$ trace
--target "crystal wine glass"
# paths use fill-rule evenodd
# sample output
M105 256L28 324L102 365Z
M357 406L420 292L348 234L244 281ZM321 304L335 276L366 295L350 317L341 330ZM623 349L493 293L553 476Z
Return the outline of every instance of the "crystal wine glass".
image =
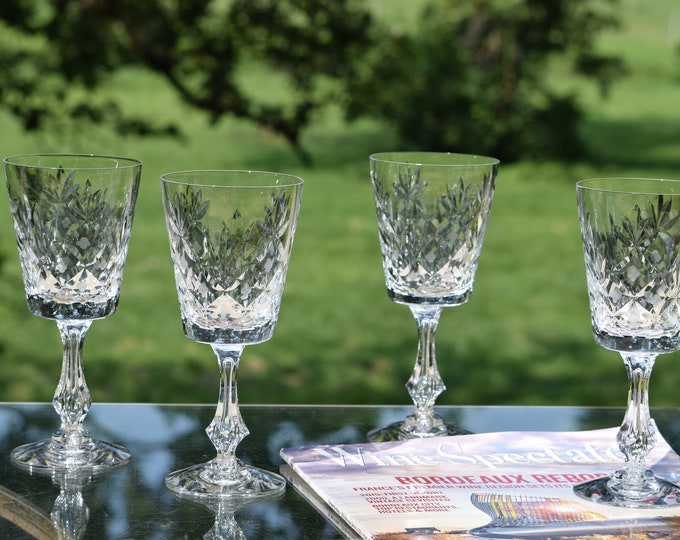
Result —
M278 475L243 463L235 456L236 447L249 432L240 414L237 393L237 370L244 345L261 343L272 337L276 324L299 210L303 181L297 177L269 172L235 171L187 171L166 174L161 177L162 193L183 327L186 336L195 341L210 344L216 356L221 376L219 398L215 416L206 431L218 454L210 461L170 473L166 478L166 487L180 495L205 498L224 497L251 498L282 493L285 487L285 480Z
M370 155L370 172L375 200L381 250L388 295L395 302L409 306L417 324L419 340L415 367L406 386L415 406L415 412L401 421L371 431L367 437L372 441L396 440L466 433L456 425L447 425L434 411L435 399L445 388L435 360L435 334L442 308L466 303L471 294L494 190L499 161L494 158L470 155L429 152L391 152Z
M63 344L62 374L53 399L53 405L61 420L61 426L49 439L17 447L11 454L12 461L18 466L32 470L51 470L78 468L99 471L122 465L130 459L130 452L120 446L94 439L82 425L91 405L91 396L82 371L81 354L85 336L93 320L111 316L117 307L142 165L137 159L90 155L43 154L11 156L4 159L5 174L28 306L33 315L56 320Z
M628 405L617 439L619 447L625 458L625 466L610 476L575 486L575 492L585 498L617 506L636 507L674 505L679 503L680 487L656 476L645 466L646 459L655 442L656 427L649 413L648 390L651 371L658 354L680 350L680 312L678 301L680 294L680 181L652 179L605 178L584 180L577 183L577 194L594 340L602 347L619 352L623 359L629 379Z

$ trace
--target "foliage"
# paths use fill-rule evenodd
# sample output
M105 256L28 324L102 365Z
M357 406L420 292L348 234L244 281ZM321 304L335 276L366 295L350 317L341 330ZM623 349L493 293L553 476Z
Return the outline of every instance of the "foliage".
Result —
M524 157L573 157L581 151L577 129L580 111L576 96L557 93L552 87L548 68L552 59L559 56L570 60L573 73L596 80L604 92L623 71L620 59L595 52L595 40L601 31L617 26L616 15L591 0L485 0L477 2L457 2L450 0L435 0L427 5L414 31L398 35L386 29L360 77L355 80L348 96L347 108L350 118L371 115L394 125L403 139L414 148L491 154L506 161ZM613 6L617 0L606 0Z
M367 31L372 19L359 0L234 0L228 3L218 0L195 1L191 0L117 0L43 0L32 2L9 0L0 9L0 30L5 32L4 47L0 47L0 66L3 74L0 86L0 104L22 119L25 129L44 129L49 121L60 121L67 117L95 122L110 121L120 133L155 134L177 134L177 127L170 125L159 125L149 119L125 115L117 102L96 100L88 90L105 85L109 75L122 66L139 64L161 75L189 105L209 113L215 122L226 114L250 120L283 136L306 162L308 157L300 142L300 134L317 109L335 100L336 86L331 82L353 78L354 62L347 60L361 57L370 42ZM240 80L242 71L257 63L271 69L273 90L266 93L274 100L261 100Z
M410 146L431 150L452 150L491 154L506 160L531 155L571 157L579 151L577 125L580 114L577 97L553 92L546 69L549 59L559 54L571 58L574 72L596 80L605 90L620 73L621 66L617 59L594 52L594 40L601 30L615 26L616 17L592 0L487 0L480 2L429 1L414 32L397 34L378 24L360 0L235 0L231 1L99 0L7 0L0 9L0 28L5 34L0 52L0 105L19 117L27 130L44 129L50 122L58 128L65 118L96 123L110 122L118 132L145 135L179 135L179 127L124 112L116 100L95 98L89 90L106 85L109 75L122 66L139 64L162 76L190 106L207 112L215 122L225 115L247 119L284 137L305 162L311 161L300 137L316 112L331 103L343 103L349 118L374 116L392 123ZM268 82L274 89L262 100L261 89L248 87L242 74L253 66L263 66L271 75Z

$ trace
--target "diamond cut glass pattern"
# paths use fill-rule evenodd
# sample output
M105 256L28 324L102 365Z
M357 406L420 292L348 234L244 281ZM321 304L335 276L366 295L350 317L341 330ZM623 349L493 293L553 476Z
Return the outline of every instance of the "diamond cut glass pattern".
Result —
M290 220L294 218L289 209L290 195L272 193L259 220L249 221L251 212L259 209L246 210L243 206L235 210L227 221L217 214L220 208L209 200L203 200L203 190L187 188L186 192L175 191L167 212L168 228L171 234L171 251L175 264L175 274L183 320L189 328L200 328L211 332L217 329L244 330L255 336L257 327L264 330L260 338L253 337L257 342L269 338L267 329L271 329L279 308L286 267L286 254L289 249L291 233Z
M680 322L678 300L680 293L680 181L654 179L604 178L577 182L577 194L594 340L601 346L621 353L628 377L628 405L617 438L619 448L625 457L624 467L608 476L576 486L573 491L587 499L622 507L655 507L680 505L680 486L656 476L646 468L646 459L656 440L656 427L650 415L648 390L652 369L658 354L674 352L680 350Z
M56 320L63 344L62 371L52 403L61 420L61 426L49 439L15 448L11 456L14 463L33 472L48 472L78 469L97 472L125 464L131 456L123 447L93 439L82 425L92 402L82 369L81 354L85 336L93 320L110 316L117 307L142 165L138 160L107 156L56 154L12 156L4 159L6 182L28 306L32 314Z
M10 207L14 217L15 230L27 296L31 305L55 302L61 304L78 303L91 305L94 312L89 314L95 317L105 316L117 301L132 217L132 207L123 197L122 204L118 203L119 192L114 184L93 186L86 174L78 176L59 167L45 174L41 170L27 167L18 172L18 179L9 183ZM22 193L16 192L17 188L22 189Z
M166 174L161 177L162 194L184 332L192 340L210 344L217 358L220 375L220 391L216 413L206 432L217 452L215 459L167 474L166 487L179 495L203 498L254 498L281 493L286 486L283 477L241 462L235 455L236 447L250 433L239 411L237 391L237 371L244 346L265 341L272 337L276 325L300 204L303 182L299 178L275 173L246 171L186 171Z
M388 152L370 156L370 169L386 285L389 297L396 302L408 305L417 323L419 343L415 367L406 386L415 406L415 413L402 421L369 433L370 440L388 440L462 433L462 429L444 424L434 413L435 400L445 387L436 366L434 339L442 307L462 304L470 298L494 191L498 160L481 156L424 152Z
M479 182L475 179L472 186L466 183L464 167L447 169L442 166L439 175L449 177L435 182L422 178L420 165L408 164L391 173L392 177L377 177L382 171L377 167L372 171L380 240L387 286L394 298L417 298L426 301L454 304L463 302L472 288L494 187L494 176L489 170L480 174ZM440 185L442 181L448 183L443 190Z
M632 337L653 340L664 339L677 343L680 338L680 316L678 302L680 294L680 276L678 271L680 252L680 238L677 233L680 217L680 208L672 208L670 199L659 194L642 207L635 203L632 218L611 215L595 227L593 223L593 211L600 211L596 208L588 209L582 220L582 231L592 319L595 332L604 339Z

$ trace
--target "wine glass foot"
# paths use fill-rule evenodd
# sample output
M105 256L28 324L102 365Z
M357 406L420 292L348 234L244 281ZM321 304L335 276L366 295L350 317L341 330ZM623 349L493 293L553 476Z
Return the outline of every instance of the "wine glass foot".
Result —
M419 422L415 415L411 415L402 420L388 425L384 427L374 429L367 434L367 437L370 442L384 442L443 436L461 435L470 434L471 432L461 427L454 424L444 422L440 417L436 415L428 421L424 422Z
M591 501L618 507L637 508L651 508L668 507L680 505L680 486L656 476L649 469L644 475L639 486L631 486L621 480L622 472L617 472L610 476L603 477L574 486L574 491L578 496Z
M56 437L23 445L16 448L11 452L11 462L20 468L36 473L46 473L71 470L80 470L93 474L114 469L127 464L131 457L130 452L124 447L107 442L91 439L87 439L77 446L67 446L59 443Z
M168 474L165 479L166 488L183 497L203 499L219 498L250 499L274 496L282 494L285 490L286 481L280 475L252 466L244 464L239 461L236 467L228 473L220 469L215 460L195 465Z

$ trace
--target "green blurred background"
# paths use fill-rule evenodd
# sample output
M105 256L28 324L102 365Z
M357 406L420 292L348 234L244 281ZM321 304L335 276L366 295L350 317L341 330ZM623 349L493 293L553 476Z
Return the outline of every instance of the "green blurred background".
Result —
M404 385L412 370L416 348L416 329L408 308L390 302L385 292L368 171L368 155L400 145L392 128L371 119L348 123L332 104L317 116L302 140L314 163L305 167L284 140L246 121L226 117L213 125L208 115L187 106L159 77L141 69L124 69L100 93L117 97L131 110L182 125L182 139L123 137L105 128L26 133L10 114L0 113L0 148L3 156L24 152L99 152L137 157L145 163L119 308L114 317L93 323L84 347L84 369L95 402L215 402L218 387L216 362L209 347L191 342L182 333L161 204L159 177L165 171L199 168L227 168L273 170L300 175L305 181L303 200L278 326L272 341L245 349L239 373L239 395L243 403L410 403ZM586 114L579 127L588 152L582 159L566 161L527 159L501 166L474 292L468 304L443 311L437 338L437 359L447 388L437 404L622 405L625 401L626 374L618 354L600 349L592 340L574 190L576 180L594 176L636 176L680 178L680 10L674 0L625 0L620 3L622 28L598 37L598 47L624 57L629 71L604 98L594 86L571 78L556 65L549 76L556 88L573 88L582 96ZM0 193L0 401L50 401L59 376L61 353L56 324L28 314L6 197L3 189ZM678 353L660 358L652 380L651 405L678 405ZM384 2L375 2L377 17L394 17ZM252 70L253 84L257 87L257 69Z

